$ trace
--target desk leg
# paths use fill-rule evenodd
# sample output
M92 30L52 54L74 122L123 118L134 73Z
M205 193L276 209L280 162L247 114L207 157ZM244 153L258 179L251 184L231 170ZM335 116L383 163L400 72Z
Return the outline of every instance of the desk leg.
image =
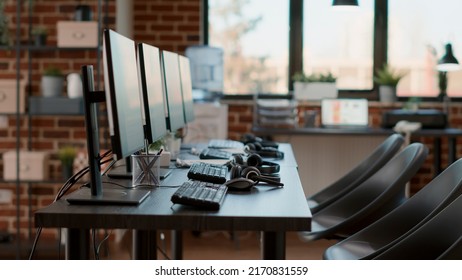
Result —
M434 156L433 154L434 160L434 177L435 177L441 173L441 138L439 137L435 137L434 140Z
M183 236L183 232L178 230L172 230L171 233L171 243L172 255L172 259L177 260L182 260L183 258Z
M88 260L90 257L90 246L89 229L80 229L68 228L67 231L67 237L65 247L65 258L68 260Z
M157 259L157 236L156 231L152 230L133 230L133 244L132 251L133 249L132 255L135 260L153 260Z
M285 249L286 241L285 232L262 232L261 248L262 252L262 259L267 260L285 260Z

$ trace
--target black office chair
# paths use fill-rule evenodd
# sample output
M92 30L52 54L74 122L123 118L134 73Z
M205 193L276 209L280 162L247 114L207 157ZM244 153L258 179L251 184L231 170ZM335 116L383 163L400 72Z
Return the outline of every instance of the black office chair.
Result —
M324 253L324 259L334 260L345 259L370 259L378 255L398 242L434 216L455 199L462 193L462 158L451 165L423 188L401 205L380 219L369 226L340 242L329 247Z
M399 151L404 142L404 137L399 134L392 134L383 142L367 157L349 172L322 190L307 198L308 204L312 213L313 214L324 208L353 189L354 189L382 167Z
M446 251L437 258L439 260L462 260L462 236L460 236Z
M424 224L413 232L373 259L413 260L424 260L447 259L453 259L457 257L461 258L461 251L462 221L460 214L462 211L462 196L460 196Z
M306 241L321 239L338 238L344 238L362 229L386 214L401 204L405 199L405 185L416 173L424 162L427 156L428 152L427 148L422 143L412 143L401 151L388 162L383 167L357 187L334 202L330 205L312 215L312 231L308 232L301 232L300 237Z

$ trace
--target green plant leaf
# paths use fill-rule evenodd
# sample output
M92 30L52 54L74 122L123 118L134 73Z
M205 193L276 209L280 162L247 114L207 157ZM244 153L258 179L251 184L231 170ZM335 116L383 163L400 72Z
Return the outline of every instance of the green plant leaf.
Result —
M388 64L384 64L382 68L379 69L373 79L377 84L381 85L385 85L396 86L401 79L406 75L402 73L400 73L391 68Z

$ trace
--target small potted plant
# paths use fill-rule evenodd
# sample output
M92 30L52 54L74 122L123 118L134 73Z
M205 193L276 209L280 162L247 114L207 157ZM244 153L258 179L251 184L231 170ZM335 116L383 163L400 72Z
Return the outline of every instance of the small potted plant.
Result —
M0 1L0 46L6 46L10 45L10 36L8 26L9 19L6 15L4 11L5 2L4 1Z
M298 100L319 100L323 98L337 98L336 78L330 71L325 74L321 74L315 73L307 76L304 72L300 72L295 74L292 78L294 85L294 98Z
M42 95L45 97L55 97L61 95L63 91L64 79L64 77L62 71L58 68L53 66L49 66L51 67L46 68L43 74L41 79L41 83Z
M379 85L379 95L380 101L385 102L394 102L397 100L396 93L396 88L399 81L403 78L405 74L397 72L397 71L391 68L388 64L384 64L382 68L379 69L374 77L374 81Z
M71 177L73 173L73 163L76 156L76 149L72 146L64 146L58 150L58 157L61 162L62 166L61 165L62 171L62 175L64 179L67 179Z
M42 46L46 45L48 30L43 26L36 26L31 30L31 34L33 37L35 46Z

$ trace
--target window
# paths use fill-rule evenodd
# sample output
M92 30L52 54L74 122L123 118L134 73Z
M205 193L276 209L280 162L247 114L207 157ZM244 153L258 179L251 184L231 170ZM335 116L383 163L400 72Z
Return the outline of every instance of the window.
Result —
M398 85L397 96L409 96L436 97L440 91L438 85L438 74L436 70L437 61L442 57L445 51L444 47L448 43L452 44L455 57L462 63L462 23L460 15L462 8L462 1L456 0L441 0L437 1L431 0L389 0L388 58L390 66L406 74ZM457 97L462 97L462 71L448 72L448 86L447 90L448 96Z
M359 8L355 10L337 10L333 8L331 0L305 0L303 19L304 17L303 38L303 66L305 74L318 74L332 72L337 78L337 88L341 89L368 90L372 89L373 85L373 32L374 10L374 1L370 0L359 1Z
M233 94L274 93L288 93L288 70L289 0L281 0L268 2L267 0L209 0L209 45L224 48L224 94Z

